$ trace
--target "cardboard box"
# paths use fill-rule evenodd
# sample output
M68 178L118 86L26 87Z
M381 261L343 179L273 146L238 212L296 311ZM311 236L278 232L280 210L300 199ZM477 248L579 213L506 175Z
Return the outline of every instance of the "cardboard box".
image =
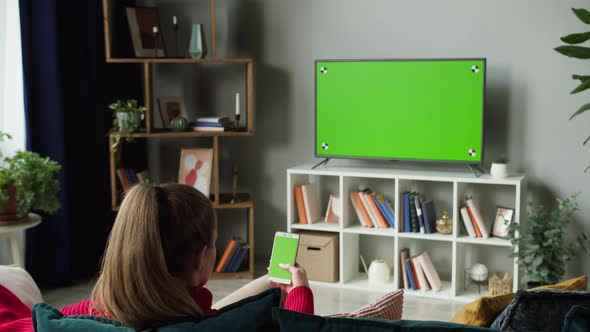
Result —
M306 271L309 280L332 282L337 282L339 279L339 233L323 232L300 232L300 237L298 250L297 261Z

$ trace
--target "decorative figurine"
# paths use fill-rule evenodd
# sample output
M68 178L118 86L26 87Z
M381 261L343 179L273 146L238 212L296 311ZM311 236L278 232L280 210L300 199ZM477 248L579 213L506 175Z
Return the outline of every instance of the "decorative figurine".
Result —
M452 234L453 230L453 227L452 220L448 215L447 211L443 211L442 217L436 221L436 229L439 233L444 234Z

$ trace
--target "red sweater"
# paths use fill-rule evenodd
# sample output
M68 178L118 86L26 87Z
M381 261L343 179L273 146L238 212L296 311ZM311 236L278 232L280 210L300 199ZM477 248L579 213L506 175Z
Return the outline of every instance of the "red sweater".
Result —
M31 310L25 305L11 292L0 284L0 332L33 332L34 330L32 325ZM283 308L309 314L314 314L313 294L310 288L303 286L292 288L287 297ZM195 301L206 314L211 314L217 311L211 308L212 304L212 295L210 291L203 287L193 287L190 291L191 295ZM78 303L62 308L61 311L65 316L74 315L99 315L95 311L89 312L91 302L89 298Z

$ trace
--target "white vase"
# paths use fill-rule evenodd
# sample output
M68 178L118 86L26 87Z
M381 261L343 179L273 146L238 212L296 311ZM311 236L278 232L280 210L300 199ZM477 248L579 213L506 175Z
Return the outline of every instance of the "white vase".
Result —
M496 179L504 178L508 176L507 168L507 164L499 163L492 163L490 173L491 174L493 178L498 178Z
M372 261L369 267L368 272L368 280L370 285L382 285L388 283L390 279L391 275L391 271L389 266L386 262L381 259L377 259Z

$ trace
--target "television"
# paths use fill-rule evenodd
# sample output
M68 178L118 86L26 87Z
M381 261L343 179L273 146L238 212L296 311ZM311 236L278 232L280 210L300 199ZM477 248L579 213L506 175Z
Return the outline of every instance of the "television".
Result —
M481 164L483 157L483 128L485 92L486 59L403 59L381 60L315 60L315 156L329 158L358 158L400 160L457 162L471 164Z

